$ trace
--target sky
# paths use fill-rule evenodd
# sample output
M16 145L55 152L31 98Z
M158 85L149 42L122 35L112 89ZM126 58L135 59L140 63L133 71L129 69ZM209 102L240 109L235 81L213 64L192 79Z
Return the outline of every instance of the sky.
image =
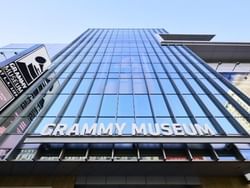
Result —
M188 33L217 34L213 41L233 41L250 42L250 0L0 0L0 47L12 43L68 43L70 42L88 28L164 28L171 33Z

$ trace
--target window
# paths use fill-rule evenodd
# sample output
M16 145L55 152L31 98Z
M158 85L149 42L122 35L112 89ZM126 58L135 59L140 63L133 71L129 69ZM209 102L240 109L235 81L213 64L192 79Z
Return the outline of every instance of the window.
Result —
M130 93L131 95L132 91L132 80L130 79L120 79L120 84L119 93L122 94L128 94Z
M102 93L104 89L105 83L106 80L104 79L95 79L94 83L91 90L91 94L101 94Z
M133 85L134 93L137 94L146 94L147 92L147 90L145 84L145 80L143 79L133 79Z
M96 116L97 112L99 108L101 99L101 95L90 95L88 98L83 111L82 114L82 116Z
M133 96L131 95L119 95L118 108L118 116L134 116L133 101Z
M147 86L149 91L149 93L154 94L160 94L161 92L159 85L156 79L146 79Z
M116 116L117 106L117 97L118 99L117 95L105 95L103 99L102 105L101 107L100 116Z
M168 94L172 94L176 92L175 91L170 81L168 80L170 79L162 79L160 80L161 84L161 85L164 91L164 93Z
M118 91L119 80L117 79L108 79L107 82L105 90L105 93L116 94Z
M184 108L177 95L166 95L171 108L175 116L188 116Z
M82 81L81 79L80 86L79 84L77 91L76 89L76 94L86 94L89 90L90 86L92 82L92 79L83 79Z
M138 116L152 116L152 115L149 102L148 97L147 95L136 95L134 96L135 104L135 115Z
M153 111L155 116L169 116L169 113L164 100L162 95L151 95L150 98L152 103Z

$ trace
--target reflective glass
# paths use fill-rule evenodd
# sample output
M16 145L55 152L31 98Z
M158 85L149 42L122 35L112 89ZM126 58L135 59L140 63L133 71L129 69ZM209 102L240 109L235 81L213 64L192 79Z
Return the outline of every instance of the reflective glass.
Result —
M119 80L117 79L108 79L106 85L105 89L105 93L116 94L118 92Z
M89 96L85 105L84 108L83 113L82 111L82 116L96 116L99 109L101 99L101 95L89 95Z
M152 115L149 102L148 97L147 95L136 95L134 96L135 110L135 115L138 116L152 116Z
M77 115L82 104L85 98L85 95L73 95L71 100L68 106L67 107L66 112L65 110L64 116L75 116Z
M175 116L188 116L184 108L177 95L166 95L171 108Z
M61 93L66 94L70 94L75 86L78 80L79 79L72 79L68 81L67 84L66 84L61 92Z
M57 116L65 103L67 98L72 96L68 95L59 95L55 101L51 106L49 110L46 114L46 116Z
M181 79L174 79L175 84L177 87L180 93L188 94L191 92L189 90Z
M80 86L79 84L77 91L76 89L76 94L86 94L88 92L92 82L92 79L83 79L82 81L81 79Z
M160 94L161 92L159 85L156 79L146 79L147 86L149 91L149 93L154 94Z
M121 94L128 94L130 93L131 95L132 91L132 80L130 79L120 79L119 92Z
M211 113L213 116L223 116L222 112L218 109L218 108L211 100L207 95L199 95L199 96L202 100L202 101Z
M164 100L162 95L152 95L150 96L152 107L153 107L153 111L155 116L169 116L169 113Z
M117 106L118 99L117 95L105 95L103 98L100 114L100 116L116 116Z
M164 93L168 94L172 94L176 92L175 91L169 79L161 79L160 82L163 89Z
M191 111L194 116L206 116L204 112L203 111L200 106L192 95L183 95L183 97L185 100L188 106L189 106Z
M95 79L95 80L90 93L93 94L98 94L103 93L105 84L105 81L107 80L103 79Z
M238 133L234 127L232 125L226 118L222 117L223 118L216 118L216 119L222 128L225 132L225 133L230 135L231 134L238 134Z
M146 86L145 84L145 80L143 79L133 79L133 90L135 94L146 94L147 92Z
M133 96L131 95L119 95L118 108L118 116L134 116L133 100Z

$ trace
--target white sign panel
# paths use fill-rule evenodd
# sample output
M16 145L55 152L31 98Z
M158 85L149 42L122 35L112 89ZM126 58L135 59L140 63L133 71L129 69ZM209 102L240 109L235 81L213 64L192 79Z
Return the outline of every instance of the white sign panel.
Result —
M0 111L1 111L12 101L22 93L34 82L46 71L51 64L51 62L45 47L43 46L16 60L7 64L2 67L0 67Z

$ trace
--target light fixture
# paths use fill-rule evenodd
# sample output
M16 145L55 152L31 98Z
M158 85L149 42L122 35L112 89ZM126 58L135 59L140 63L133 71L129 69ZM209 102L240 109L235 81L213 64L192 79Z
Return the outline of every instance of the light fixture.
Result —
M223 63L220 61L219 61L215 69L217 72L218 67Z
M240 64L240 62L236 62L232 70L233 71L234 71L236 67Z

